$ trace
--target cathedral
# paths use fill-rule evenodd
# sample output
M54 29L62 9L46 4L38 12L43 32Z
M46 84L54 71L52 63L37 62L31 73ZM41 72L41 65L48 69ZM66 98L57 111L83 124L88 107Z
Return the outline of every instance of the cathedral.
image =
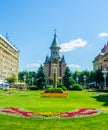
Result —
M54 38L50 47L51 56L50 54L50 56L46 56L46 58L44 64L44 69L48 77L48 84L52 84L53 81L54 71L56 71L56 76L57 74L56 78L57 76L57 81L60 83L62 83L62 77L64 76L64 72L66 67L66 64L64 56L60 57L60 49L61 49L59 44L57 38L56 32L55 31Z

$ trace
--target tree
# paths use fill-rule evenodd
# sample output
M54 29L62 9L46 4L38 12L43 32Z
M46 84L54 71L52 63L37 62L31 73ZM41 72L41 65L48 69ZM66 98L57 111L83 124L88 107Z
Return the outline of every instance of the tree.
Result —
M73 79L77 82L75 83L80 83L80 77L81 73L82 72L76 71L72 74ZM76 80L77 78L78 76L78 81Z
M101 71L102 70L98 70L96 71L95 72L95 78L96 84L100 85L100 82L101 84L104 80L103 75Z
M24 76L26 76L26 83L30 85L32 84L32 78L34 78L33 83L33 84L37 84L35 82L36 76L36 72L34 71L21 71L21 73L20 71L18 75L18 79L20 82L24 82Z
M11 74L11 76L6 78L6 79L8 82L9 83L14 83L16 80L16 76L13 74Z
M20 72L19 72L18 76L18 80L21 82L24 82L24 77L25 75L27 80L28 74L30 72L24 71Z
M42 65L41 65L39 69L38 70L36 78L36 84L39 90L40 89L43 90L41 89L46 88L47 78L46 74Z
M88 78L89 83L94 82L95 82L95 71L90 71L90 74Z
M86 83L90 82L89 81L88 79L89 79L90 72L87 70L83 70L80 75L80 83L83 84L84 84L84 76L86 76Z
M73 77L72 79L72 74L69 68L70 67L66 67L62 81L63 81L64 86L68 89L70 89L70 87L74 82Z

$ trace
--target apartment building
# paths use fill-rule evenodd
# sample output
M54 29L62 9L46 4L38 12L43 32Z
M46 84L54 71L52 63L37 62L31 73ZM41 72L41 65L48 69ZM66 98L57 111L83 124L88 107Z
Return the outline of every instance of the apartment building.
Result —
M19 57L19 50L14 47L8 40L1 35L0 36L0 79L4 80L5 78L11 76L11 74L14 74L16 77L18 81L18 71Z

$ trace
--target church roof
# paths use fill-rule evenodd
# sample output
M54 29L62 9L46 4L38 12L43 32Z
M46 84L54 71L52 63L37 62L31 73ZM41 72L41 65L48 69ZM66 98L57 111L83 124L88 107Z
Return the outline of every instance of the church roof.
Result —
M64 54L61 59L61 63L64 64L66 64L64 56Z
M46 56L46 58L44 64L49 64L50 59L49 56Z
M104 53L108 53L108 41L107 44L105 44L104 48L101 49L101 52Z
M50 49L55 49L56 48L60 49L60 46L58 42L56 32L55 32L53 41L50 47Z
M105 44L103 48L102 48L100 53L95 57L93 62L97 61L97 59L98 61L100 57L103 57L108 54L108 41L107 44Z

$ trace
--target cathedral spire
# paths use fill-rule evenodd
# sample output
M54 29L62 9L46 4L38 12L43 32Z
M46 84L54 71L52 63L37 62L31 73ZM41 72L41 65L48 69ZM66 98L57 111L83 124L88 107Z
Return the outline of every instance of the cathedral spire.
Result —
M47 54L44 64L49 64L49 60L50 60L48 55Z
M64 64L66 64L64 54L61 59L61 63Z
M56 33L56 29L54 29L54 38L58 37L57 36Z
M60 46L58 42L56 32L56 28L54 31L54 38L52 43L50 47L50 49L56 49L56 48L60 49Z

